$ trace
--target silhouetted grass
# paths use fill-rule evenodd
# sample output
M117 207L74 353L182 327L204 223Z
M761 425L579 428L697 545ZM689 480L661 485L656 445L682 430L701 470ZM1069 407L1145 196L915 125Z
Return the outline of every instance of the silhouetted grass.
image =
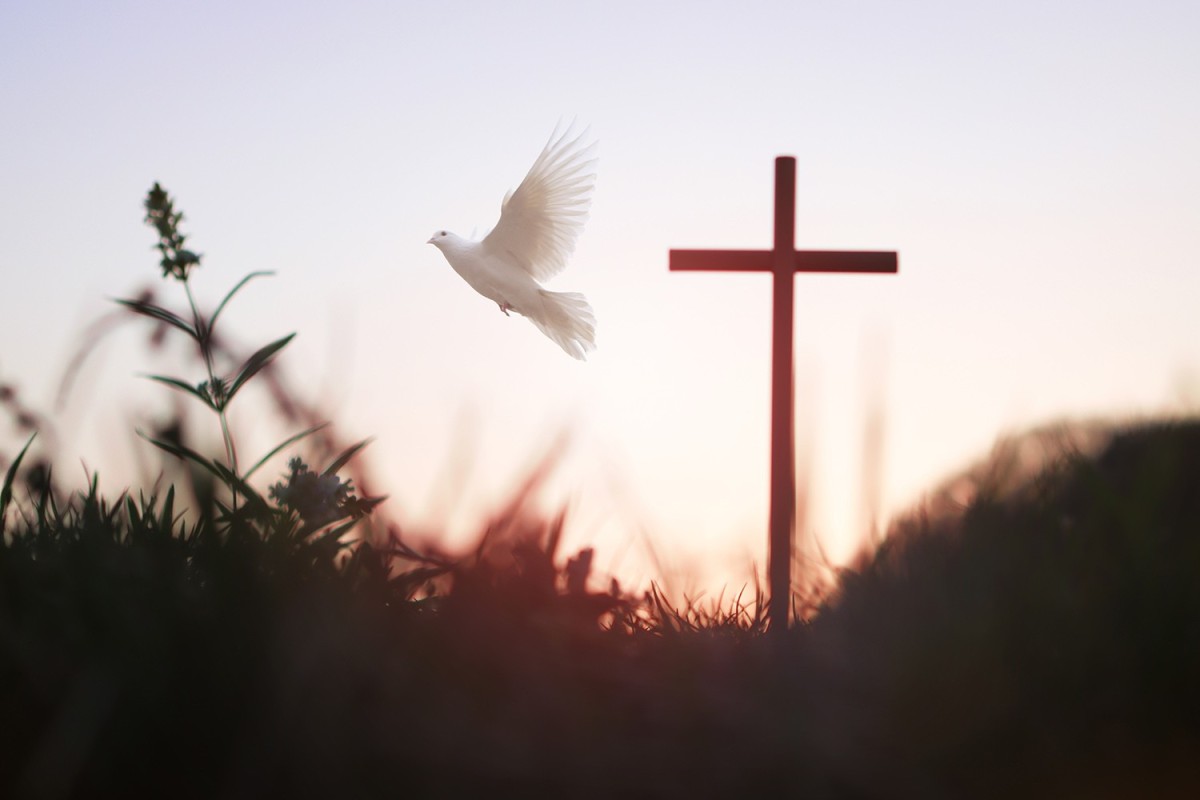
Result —
M841 575L835 592L784 637L764 637L764 598L757 591L674 607L655 589L643 597L589 590L591 550L561 558L562 519L540 520L521 510L549 463L539 466L464 557L417 551L382 523L362 532L377 504L336 476L362 444L343 448L319 473L293 459L287 477L263 495L248 480L259 464L241 469L222 413L239 382L222 382L209 314L165 322L150 298L127 307L195 338L210 377L202 386L156 379L209 408L222 428L226 460L203 457L178 437L149 435L165 453L191 464L196 486L104 498L95 485L65 494L49 479L23 481L25 450L8 465L0 505L0 796L24 798L111 797L744 797L883 798L1194 796L1200 778L1200 421L1157 423L1122 430L1093 454L1062 447L1035 471L1016 469L1009 450L977 472L960 505L934 501L895 525L882 544ZM200 263L166 222L160 230L165 274L182 280ZM231 375L264 374L275 343L229 365ZM162 222L175 214L164 193L151 197Z

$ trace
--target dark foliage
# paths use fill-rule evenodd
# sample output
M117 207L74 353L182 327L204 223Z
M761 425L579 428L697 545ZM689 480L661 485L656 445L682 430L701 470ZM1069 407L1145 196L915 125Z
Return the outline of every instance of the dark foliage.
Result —
M870 561L844 576L838 593L814 620L777 642L729 619L686 625L656 598L638 603L588 591L554 566L555 525L516 537L501 557L473 557L454 566L448 590L424 598L424 572L397 572L394 556L363 544L352 552L295 524L287 531L176 521L172 498L106 504L92 491L61 509L46 495L13 518L0 553L0 795L14 797L504 797L856 797L1167 796L1200 786L1194 766L1200 740L1200 492L1200 424L1148 426L1119 435L1097 459L1066 459L1005 498L981 496L957 515L903 522Z

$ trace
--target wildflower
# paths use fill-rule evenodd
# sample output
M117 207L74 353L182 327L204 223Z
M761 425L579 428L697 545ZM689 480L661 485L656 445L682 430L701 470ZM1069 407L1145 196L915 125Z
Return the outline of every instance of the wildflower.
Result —
M145 221L155 227L159 236L159 242L156 246L161 254L160 266L163 270L163 277L173 276L182 281L186 281L191 268L199 265L201 256L185 248L186 235L178 230L179 223L183 220L183 213L174 211L173 202L167 192L156 182L149 192L145 201L146 214Z
M289 462L290 473L285 483L277 483L269 489L269 496L282 506L298 513L307 526L317 528L350 515L355 508L352 481L342 482L338 475L313 473L298 456Z

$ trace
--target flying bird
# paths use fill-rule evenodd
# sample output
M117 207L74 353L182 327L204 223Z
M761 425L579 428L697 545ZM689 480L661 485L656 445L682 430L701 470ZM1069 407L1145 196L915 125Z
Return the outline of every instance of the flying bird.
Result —
M595 182L596 142L584 146L587 131L573 137L571 128L559 135L557 128L519 186L504 197L498 224L482 239L477 241L440 229L428 241L440 250L452 268L480 294L496 303L507 317L512 310L527 318L569 355L581 361L595 346L595 316L585 297L577 292L551 292L540 285L563 270L586 220Z

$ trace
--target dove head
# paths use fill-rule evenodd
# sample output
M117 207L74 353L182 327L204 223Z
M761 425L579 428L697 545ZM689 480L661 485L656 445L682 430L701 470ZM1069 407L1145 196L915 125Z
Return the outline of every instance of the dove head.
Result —
M444 251L447 249L452 249L463 243L463 238L451 232L444 230L440 230L435 232L427 242L435 246Z

